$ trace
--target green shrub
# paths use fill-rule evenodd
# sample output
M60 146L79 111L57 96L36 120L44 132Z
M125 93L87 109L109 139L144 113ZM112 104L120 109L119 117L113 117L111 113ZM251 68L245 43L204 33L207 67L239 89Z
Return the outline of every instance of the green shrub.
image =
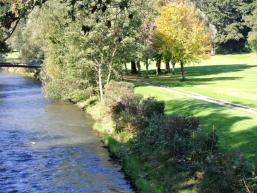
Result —
M123 102L130 103L136 103L140 101L141 99L139 96L134 93L134 85L130 83L124 82L111 81L110 83L106 85L104 90L105 96L105 100L104 98L105 104L106 106L110 108L110 110L120 102L125 103Z
M150 154L152 154L155 152L159 152L160 150L165 151L167 142L165 138L164 127L163 127L166 120L165 116L157 115L159 114L154 114L153 116L147 119L144 119L138 120L137 127L137 134L135 138L131 141L133 145L133 147L132 151L139 154L141 158L142 157L146 157Z
M140 111L139 101L137 97L129 99L129 98L123 100L116 103L111 103L112 106L110 114L111 114L112 119L114 122L116 126L115 127L115 131L118 132L127 131L131 133L132 133L136 132L138 120L141 120L141 116Z
M180 116L171 118L166 116L164 113L164 102L157 101L153 98L149 98L141 101L132 99L133 97L122 98L115 104L113 99L111 103L113 106L111 112L112 118L116 125L116 132L125 131L136 134L132 142L132 151L139 154L143 157L146 157L155 151L162 151L167 153L174 160L178 163L178 167L189 170L193 168L198 169L203 168L204 162L207 156L211 154L216 148L217 141L217 137L215 133L207 134L199 129L199 119L195 117L184 117ZM113 94L111 98L115 98Z
M257 186L256 188L257 181L254 167L248 162L244 158L237 154L223 154L219 153L221 154L216 154L211 157L207 163L207 167L199 188L199 193L252 193L257 191Z
M154 114L164 115L164 111L165 105L163 101L157 101L157 100L153 98L150 98L143 100L141 106L142 104L142 110L143 116L147 117L151 117Z
M132 133L134 133L135 129L135 125L134 124L136 118L137 117L127 111L122 111L119 115L115 120L116 125L115 130L117 133L125 131Z
M190 117L178 116L173 118L172 118L167 121L167 133L172 137L177 133L182 136L189 137L192 133L194 131L198 129L199 125L199 118L195 117Z

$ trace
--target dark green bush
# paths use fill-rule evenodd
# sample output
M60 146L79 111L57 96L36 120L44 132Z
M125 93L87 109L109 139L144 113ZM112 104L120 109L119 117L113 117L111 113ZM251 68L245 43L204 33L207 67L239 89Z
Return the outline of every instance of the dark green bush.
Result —
M167 121L167 133L172 137L177 133L182 136L189 137L192 133L194 131L198 129L199 125L199 118L195 117L190 117L178 116L173 118L172 118Z
M152 154L155 152L164 151L166 151L165 145L166 147L167 142L165 138L165 134L163 129L164 124L166 120L165 116L157 115L159 114L154 114L153 116L147 119L144 118L138 121L141 123L137 123L137 133L136 137L132 140L133 147L133 151L139 154L141 158L142 157L147 157L147 155Z
M195 117L185 117L179 116L177 117L167 117L165 121L162 125L162 131L164 138L166 151L168 151L173 160L177 162L177 166L182 169L191 170L193 171L200 170L203 168L205 160L210 154L217 149L217 135L213 132L209 134L206 132L199 129L199 119Z
M169 148L172 156L173 156L177 163L177 167L184 170L188 170L192 172L193 173L197 171L202 171L204 167L207 158L213 154L217 149L217 136L215 133L211 134L206 133L206 132L199 129L195 131L189 136L184 136L177 133L174 138L169 144Z
M165 105L163 101L157 101L157 100L153 98L149 98L142 101L142 107L141 107L143 115L144 116L149 118L150 117L154 115L152 114L164 115L164 113Z
M116 103L116 106L113 102L112 106L113 105L110 112L113 120L116 125L115 128L116 132L126 131L135 133L137 129L137 124L141 119L140 109L139 102L136 100L126 98L128 99L121 101L120 101Z
M256 188L257 181L254 167L247 161L241 156L237 154L223 154L215 154L208 160L207 167L199 188L200 193L252 193L257 192L257 186Z
M164 102L160 102L152 98L142 100L141 96L136 95L132 94L133 93L129 91L127 95L126 92L123 92L123 97L116 97L113 93L111 94L107 92L108 104L111 108L111 112L110 112L113 120L116 124L116 131L118 132L128 130L126 131L133 132L138 132L143 129L147 127L151 121L149 120L152 116L156 115L160 116L164 116ZM116 84L116 82L112 82L112 84ZM128 90L130 89L126 89L124 90Z

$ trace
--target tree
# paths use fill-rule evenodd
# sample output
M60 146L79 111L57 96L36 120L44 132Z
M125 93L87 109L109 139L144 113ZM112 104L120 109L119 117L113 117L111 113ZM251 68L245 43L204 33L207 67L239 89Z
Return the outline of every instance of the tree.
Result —
M88 61L91 61L91 63L96 72L98 78L97 83L99 92L100 100L103 101L103 89L104 85L108 83L111 79L116 70L115 66L118 65L124 56L122 51L127 50L126 48L131 46L135 41L137 35L136 31L141 24L138 12L141 6L141 1L129 0L119 1L121 0L115 0L103 2L99 4L99 1L95 3L96 7L101 7L101 9L94 10L88 9L79 10L79 8L75 11L80 12L80 16L77 19L81 21L82 27L83 32L84 32L82 48L86 53L86 57ZM131 49L131 53L127 52L125 53L129 55L133 53ZM108 9L104 8L108 6Z
M25 1L19 0L1 0L0 3L0 43L2 48L7 46L6 41L11 37L19 23L21 19L28 15L34 8L35 7L43 4L48 0L23 0ZM0 51L5 51L1 49Z
M181 68L182 79L185 80L184 66L189 63L196 62L208 54L210 50L210 45L209 34L205 30L204 22L202 20L196 8L191 5L184 3L172 3L165 6L160 9L160 15L156 21L156 29L153 35L154 41L161 53L168 55L172 60L180 62Z
M140 15L143 9L144 1L140 0L86 1L82 3L79 1L59 1L49 0L38 8L33 8L33 10L29 15L22 33L24 41L21 50L30 51L34 52L26 52L26 57L36 55L38 51L44 51L44 57L43 71L45 75L43 80L45 93L52 98L77 101L84 99L93 94L98 94L101 101L103 100L103 87L112 79L121 77L122 65L135 57L138 49L137 38L138 40L138 29L141 24L142 15Z
M217 50L222 53L238 52L247 51L247 36L250 30L245 21L245 17L251 13L251 6L252 0L195 0L198 6L207 16L211 24L212 24L216 27L218 32L216 40Z
M251 26L252 30L249 34L248 37L248 41L251 47L254 51L257 51L257 19L256 21L257 13L257 2L256 0L253 4L254 9L251 15L250 14L247 18L247 20L250 28Z

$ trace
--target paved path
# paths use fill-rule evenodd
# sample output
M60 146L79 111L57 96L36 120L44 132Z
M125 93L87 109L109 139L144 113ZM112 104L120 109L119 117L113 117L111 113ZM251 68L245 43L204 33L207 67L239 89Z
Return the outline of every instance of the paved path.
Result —
M207 96L190 92L186 91L178 90L178 89L166 86L160 84L147 81L143 80L133 80L136 82L141 83L147 85L154 86L170 91L186 96L192 98L208 102L214 104L215 104L232 109L234 109L257 115L257 109L242 105L222 100L218 100Z

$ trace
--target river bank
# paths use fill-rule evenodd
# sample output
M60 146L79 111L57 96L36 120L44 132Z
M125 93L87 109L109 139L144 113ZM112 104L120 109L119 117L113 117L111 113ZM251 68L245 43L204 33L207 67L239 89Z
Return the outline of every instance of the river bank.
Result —
M102 135L104 143L114 157L119 160L125 173L135 188L138 193L168 193L172 192L185 193L195 193L238 192L238 191L251 193L256 192L255 180L256 178L254 165L237 152L222 151L218 146L218 137L215 130L208 132L204 129L199 127L199 117L170 116L164 114L164 102L149 98L142 98L142 96L133 94L131 84L119 82L113 82L106 86L105 95L105 102L99 103L93 100L78 105L90 114L95 121L93 128L98 131ZM244 177L248 174L248 178Z
M133 156L127 156L122 153L125 147L123 143L125 143L128 141L129 135L128 133L122 133L118 134L113 132L114 128L113 122L107 117L103 116L104 112L104 108L100 103L95 105L91 105L86 107L86 113L90 114L96 123L93 125L93 129L100 133L103 142L105 146L108 150L112 158L116 160L120 163L128 181L130 181L136 192L143 193L164 193L157 189L152 187L151 182L144 178L144 173L142 169L147 163L139 162L138 158Z
M119 161L127 178L132 184L137 193L168 193L172 192L191 193L196 193L198 181L193 174L192 176L189 171L183 171L176 168L175 164L169 155L165 155L164 149L159 152L144 145L144 141L138 140L142 142L141 149L148 156L138 154L134 152L135 146L132 142L138 138L131 131L117 131L121 129L117 127L117 122L113 121L111 113L105 103L99 103L95 98L86 102L82 102L76 105L85 110L87 114L90 114L94 121L93 129L99 132L107 149L108 149L113 158ZM120 88L124 88L127 83L121 83ZM116 89L116 83L110 87L116 90ZM154 114L154 109L149 111L150 114ZM160 103L156 101L156 105ZM151 148L155 148L154 144ZM126 95L127 94L121 91L121 92Z
M4 72L11 73L24 76L34 78L38 80L40 79L40 70L36 69L31 69L21 68L5 67L4 68L0 68L0 72Z

